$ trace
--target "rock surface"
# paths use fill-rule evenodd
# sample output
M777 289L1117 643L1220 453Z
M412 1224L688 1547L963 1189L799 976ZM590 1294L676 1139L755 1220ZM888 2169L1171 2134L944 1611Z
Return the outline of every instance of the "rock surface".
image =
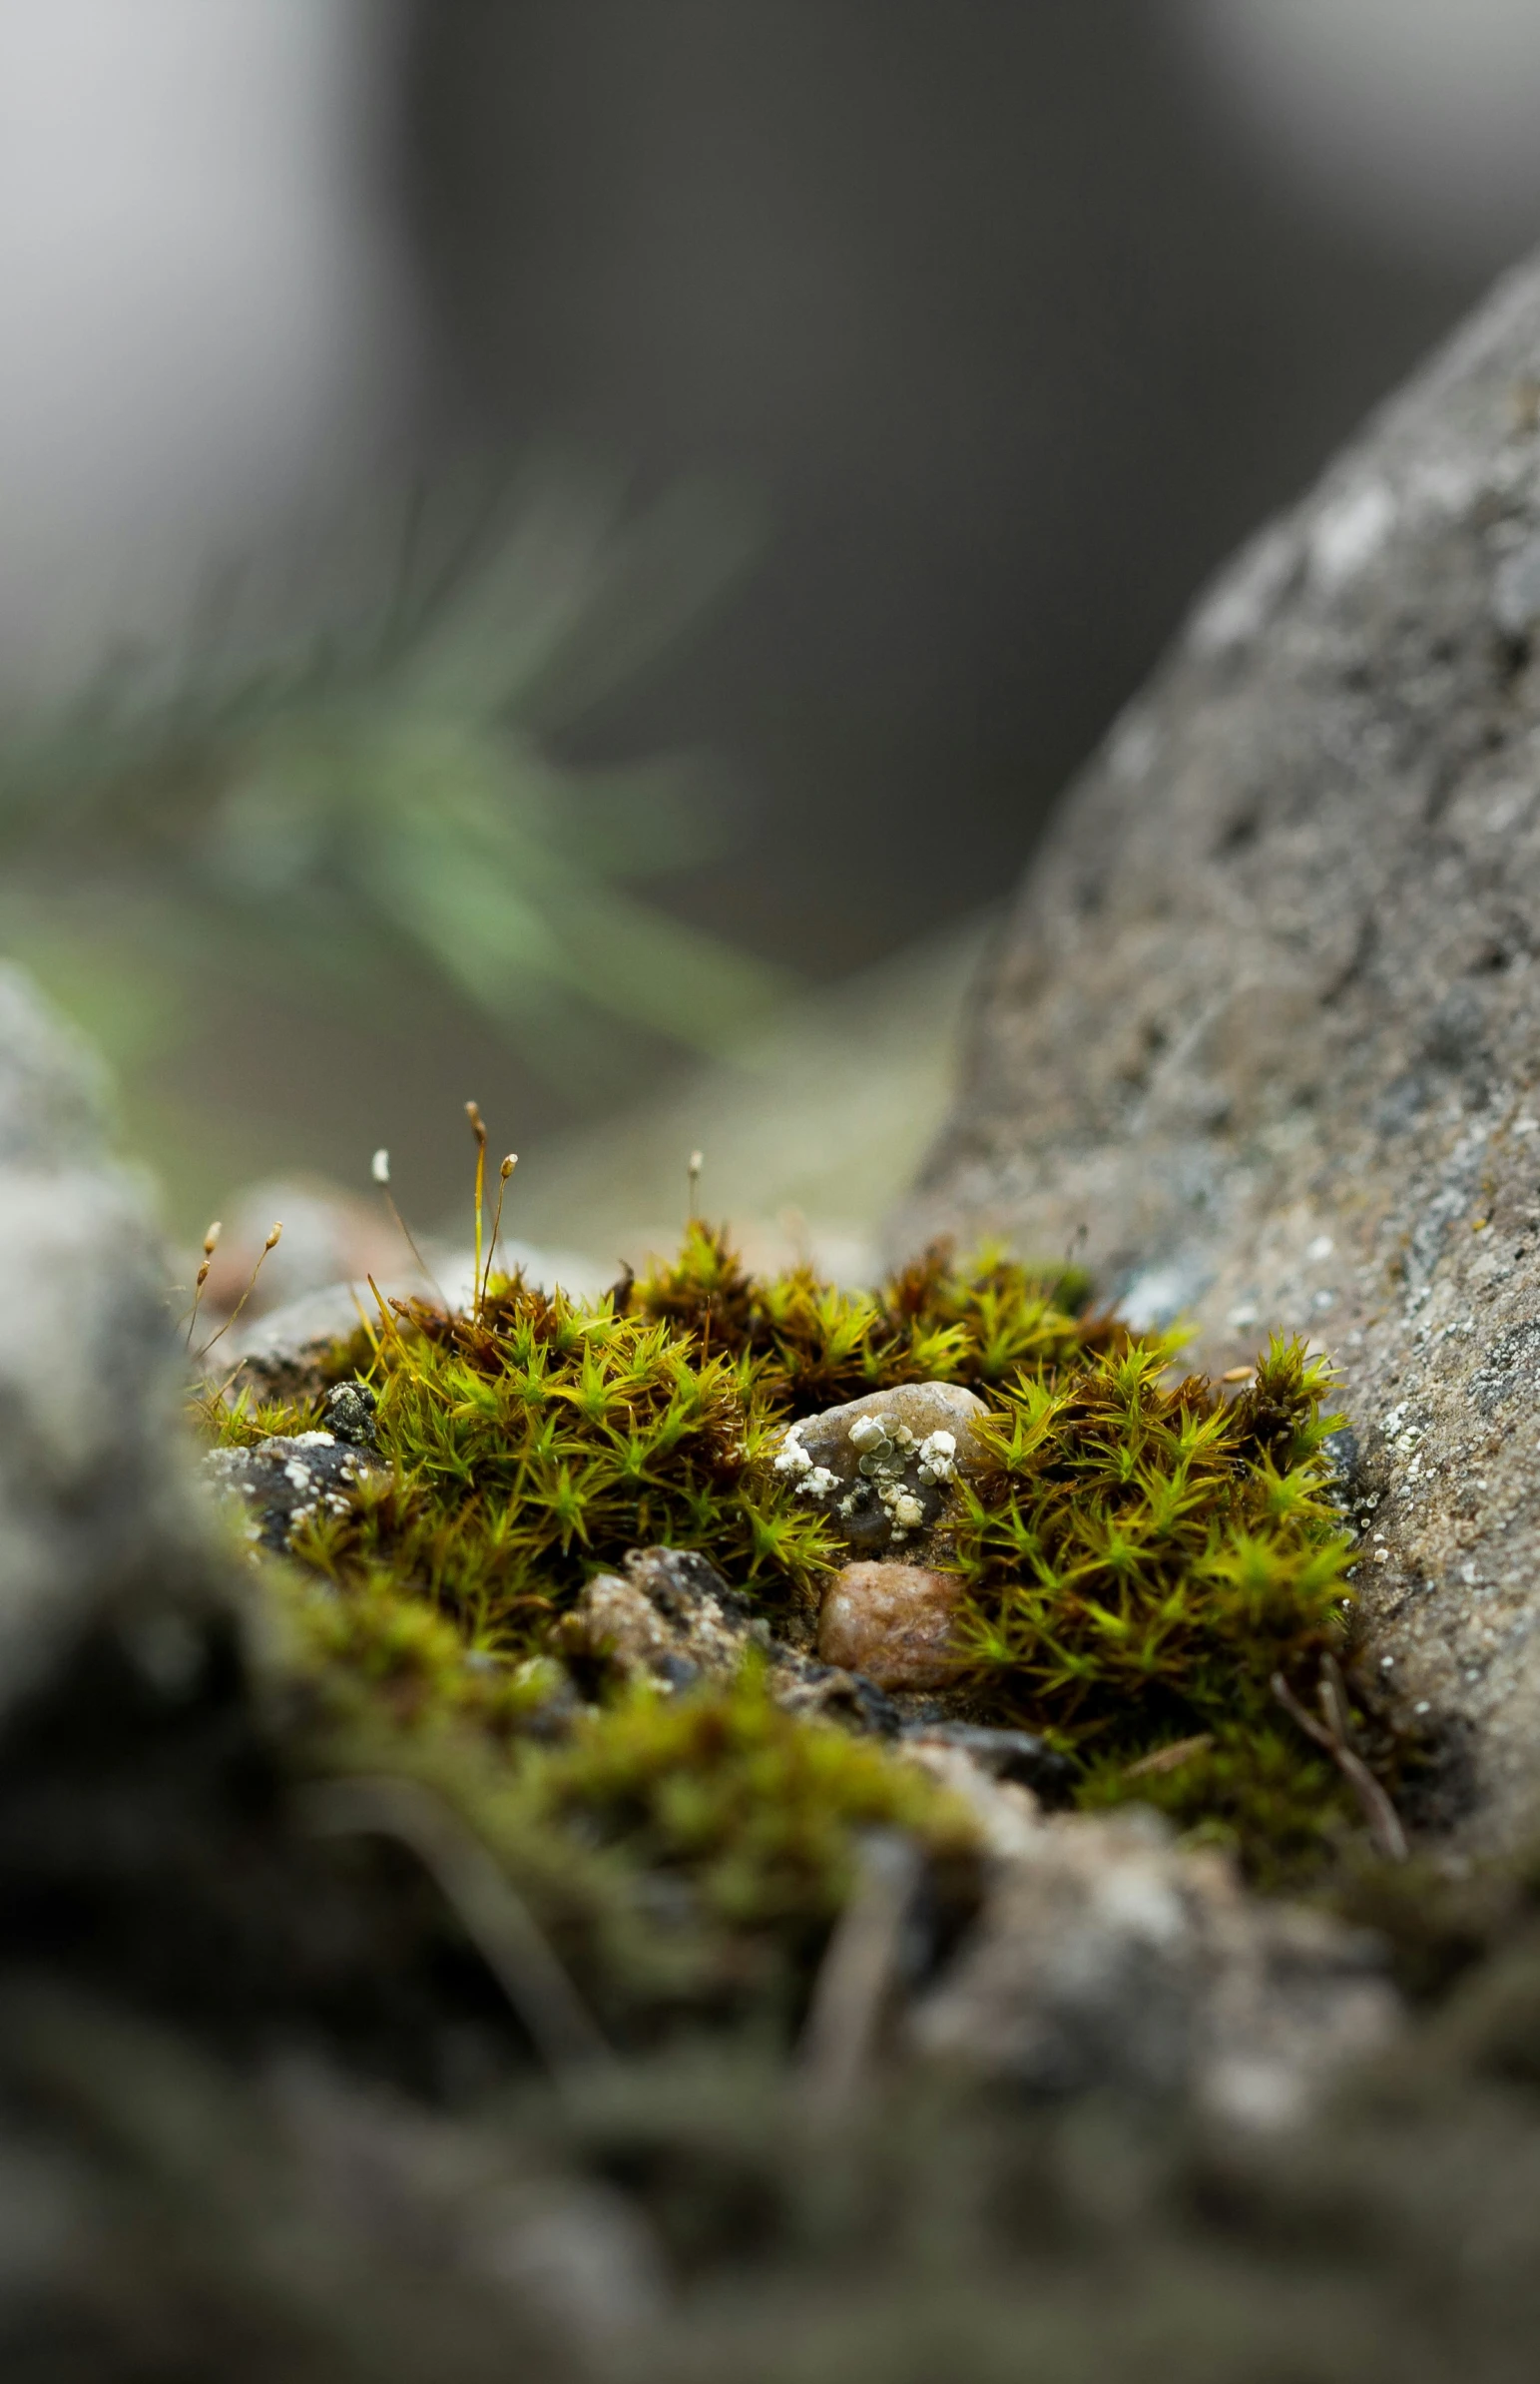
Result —
M1399 1718L1469 1752L1463 1826L1471 1843L1511 1843L1533 1825L1540 1795L1540 265L1523 268L1344 454L1295 513L1265 530L1200 605L1174 653L1072 792L1036 863L982 989L959 1103L895 1232L904 1247L938 1230L1007 1233L1025 1252L1059 1252L1084 1227L1088 1262L1135 1323L1194 1318L1199 1359L1218 1372L1250 1357L1269 1328L1306 1333L1336 1361L1355 1430L1349 1486L1366 1544L1359 1585Z
M212 1450L204 1460L205 1476L244 1516L248 1539L276 1553L287 1550L300 1526L320 1515L345 1513L353 1503L358 1486L370 1474L388 1471L375 1454L374 1395L364 1383L336 1384L325 1402L326 1428L300 1434L269 1436L250 1448L236 1447Z
M909 2040L924 2053L1007 2077L1041 2093L1116 2087L1162 2096L1185 2093L1218 2115L1269 2126L1298 2119L1338 2068L1387 2044L1398 2028L1399 2003L1381 1974L1375 1941L1305 1908L1248 1897L1223 1857L1179 1850L1159 1816L1135 1806L1115 1815L1035 1818L1023 1789L991 1782L987 1798L972 1797L999 1859L993 1891L973 1940L909 2020ZM965 1793L967 1784L932 1761L929 1767Z
M164 1267L140 1186L111 1160L96 1062L17 970L0 964L0 1244L5 1250L7 1284L0 1353L0 1711L50 1666L89 1611L104 1603L143 1604L147 1618L175 1598L196 1559L197 1523L176 1450L177 1373Z
M962 1386L932 1381L878 1391L800 1421L787 1429L774 1464L798 1491L824 1510L851 1547L861 1551L903 1550L907 1556L925 1554L948 1506L953 1481L984 1464L984 1453L971 1428L987 1412L983 1402Z
M766 1678L771 1697L786 1710L892 1736L900 1727L901 1714L872 1679L844 1666L812 1660L774 1638L747 1598L733 1590L706 1558L695 1551L656 1547L629 1553L624 1574L598 1574L586 1584L564 1626L563 1643L569 1658L601 1662L629 1681L648 1680L671 1691L736 1674L755 1651L767 1660Z

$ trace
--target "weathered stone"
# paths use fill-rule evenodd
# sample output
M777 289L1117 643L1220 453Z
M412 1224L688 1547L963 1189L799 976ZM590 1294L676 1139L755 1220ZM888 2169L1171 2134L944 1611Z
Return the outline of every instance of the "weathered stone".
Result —
M956 1675L952 1638L960 1597L959 1578L922 1566L895 1561L861 1560L845 1565L825 1590L819 1618L818 1652L825 1661L866 1675L884 1689L926 1690L946 1687Z
M768 1626L703 1556L694 1551L658 1548L630 1552L625 1573L594 1575L581 1592L565 1629L567 1650L606 1660L626 1679L648 1676L673 1688L689 1687L705 1677L727 1676L738 1670L753 1645L768 1652L771 1642Z
M0 965L0 1243L6 1254L6 1291L0 1353L0 1708L47 1670L88 1612L118 1601L172 1602L197 1560L197 1520L177 1452L177 1368L164 1265L140 1187L109 1160L97 1065L17 969Z
M1059 1252L1084 1228L1088 1261L1134 1322L1194 1319L1199 1360L1220 1371L1248 1358L1271 1327L1306 1334L1336 1361L1356 1437L1349 1486L1366 1544L1359 1585L1396 1717L1469 1748L1471 1842L1512 1842L1529 1828L1540 1796L1540 649L1534 634L1540 515L1540 265L1520 270L1286 519L1265 531L1199 606L1173 657L1118 725L1050 831L982 992L959 1105L897 1230L905 1247L938 1230L1006 1234L1028 1253Z
M1053 2093L1112 2087L1164 2096L1185 2095L1230 2118L1270 2125L1298 2118L1338 2069L1385 2044L1396 2031L1400 2006L1383 1975L1376 1941L1313 1912L1249 1896L1224 1857L1179 1850L1159 1816L1136 1806L1113 1815L1034 1819L1026 1791L990 1783L971 1797L999 1860L984 1915L950 1971L912 2013L908 2035L916 2049ZM961 1775L947 1783L967 1794Z
M377 1400L374 1390L361 1380L336 1383L326 1394L323 1405L324 1425L336 1441L361 1449L374 1450L377 1446L376 1416Z
M321 1516L346 1514L354 1504L357 1488L366 1476L389 1471L366 1447L339 1439L327 1430L289 1436L270 1436L251 1448L227 1448L210 1452L204 1462L207 1477L219 1490L242 1510L248 1539L277 1553L289 1549L300 1526Z
M732 1678L754 1650L767 1658L766 1681L772 1699L788 1711L890 1736L899 1729L901 1714L870 1678L837 1664L813 1661L773 1637L764 1617L697 1552L659 1547L629 1553L624 1574L597 1574L585 1585L563 1627L563 1645L569 1657L602 1662L630 1681L649 1679L669 1689L688 1689L703 1680Z
M374 1298L367 1284L340 1283L301 1297L250 1323L243 1318L229 1336L213 1343L204 1362L206 1373L219 1382L234 1374L235 1389L245 1388L260 1400L300 1400L314 1397L335 1369L337 1357L359 1333L363 1321L375 1318Z
M945 1516L954 1478L981 1469L985 1456L972 1427L987 1412L982 1401L961 1386L931 1381L877 1392L805 1419L786 1429L774 1464L800 1494L820 1506L851 1546L865 1551L904 1547L907 1553L928 1553L930 1535Z

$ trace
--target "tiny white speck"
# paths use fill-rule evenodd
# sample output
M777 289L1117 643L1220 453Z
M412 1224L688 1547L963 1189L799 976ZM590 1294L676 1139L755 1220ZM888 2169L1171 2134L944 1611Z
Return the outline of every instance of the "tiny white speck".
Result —
M1387 1655L1380 1659L1382 1669L1387 1669L1392 1668L1395 1660L1393 1656Z
M1308 1245L1305 1254L1308 1260L1315 1262L1323 1261L1333 1254L1334 1244L1330 1235L1322 1234L1315 1237Z
M1423 1699L1416 1702L1413 1709L1416 1714L1426 1714L1430 1709L1430 1700Z
M1516 1120L1510 1130L1514 1137L1525 1136L1540 1131L1540 1119L1526 1116Z
M370 1171L373 1182L386 1186L390 1180L389 1154L387 1148L381 1147L373 1153Z

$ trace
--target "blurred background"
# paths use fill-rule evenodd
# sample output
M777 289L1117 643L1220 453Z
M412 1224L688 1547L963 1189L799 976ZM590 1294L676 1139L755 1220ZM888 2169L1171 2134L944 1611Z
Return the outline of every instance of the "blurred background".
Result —
M118 1081L127 1144L156 1168L180 1240L225 1217L229 1285L274 1214L288 1227L265 1296L388 1262L369 1154L387 1145L399 1204L425 1233L466 1239L469 1095L521 1162L509 1199L515 1234L598 1272L678 1229L691 1149L705 1151L704 1206L733 1215L762 1257L804 1247L848 1275L936 1123L967 978L1054 796L1158 654L1204 576L1278 504L1540 228L1540 13L1530 0L0 0L0 935L104 1046Z

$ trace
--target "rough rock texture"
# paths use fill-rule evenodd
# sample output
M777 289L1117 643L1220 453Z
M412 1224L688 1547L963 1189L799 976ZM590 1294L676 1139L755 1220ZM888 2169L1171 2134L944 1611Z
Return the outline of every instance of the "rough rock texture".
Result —
M346 1513L353 1504L358 1484L369 1471L385 1471L367 1452L338 1441L332 1434L320 1430L292 1436L270 1436L252 1448L229 1448L211 1452L205 1460L206 1473L221 1492L244 1512L247 1537L277 1553L289 1547L301 1525L321 1515Z
M176 1365L164 1268L138 1184L110 1161L99 1075L90 1054L46 1007L21 971L0 964L0 1246L5 1252L6 1293L0 1329L0 1709L44 1671L96 1601L147 1601L146 1614L174 1596L193 1559L197 1526L175 1451Z
M212 1450L204 1460L205 1476L243 1515L247 1538L277 1553L289 1547L298 1528L318 1515L345 1513L354 1502L358 1486L370 1474L388 1471L375 1453L374 1394L365 1384L354 1382L335 1385L325 1401L326 1428L291 1436L269 1436L251 1448L235 1447Z
M1375 1942L1305 1908L1248 1898L1224 1857L1178 1850L1158 1815L1137 1807L1115 1815L1032 1820L1032 1800L1020 1787L990 1783L985 1799L972 1795L1000 1861L984 1920L944 1979L909 2017L909 2040L924 2052L1015 2079L1038 2092L1117 2086L1160 2095L1183 2093L1227 2117L1267 2125L1296 2118L1340 2066L1386 2044L1397 2028L1398 2002L1379 1971ZM931 1758L929 1767L965 1794L970 1783Z
M901 1561L860 1560L844 1566L825 1589L819 1617L818 1653L827 1662L865 1673L883 1689L944 1689L955 1676L951 1642L962 1587L956 1575Z
M569 1658L598 1660L631 1681L646 1679L669 1690L687 1689L703 1679L731 1677L755 1650L766 1656L769 1693L787 1710L889 1735L900 1728L901 1712L869 1677L829 1662L815 1662L772 1637L764 1618L698 1552L658 1547L630 1552L624 1574L597 1574L586 1584L564 1626L563 1643Z
M1359 1582L1400 1716L1468 1749L1465 1827L1473 1843L1510 1841L1532 1823L1540 1792L1540 265L1504 282L1482 311L1339 460L1294 514L1264 531L1200 606L1174 654L1074 789L1034 868L982 988L959 1105L897 1230L906 1245L938 1229L1006 1232L1026 1251L1058 1253L1085 1227L1089 1261L1135 1321L1195 1318L1200 1359L1219 1370L1247 1359L1270 1327L1307 1333L1336 1359L1356 1433L1349 1479L1367 1542Z
M906 1556L924 1556L945 1519L953 1480L983 1465L983 1452L972 1431L973 1422L987 1413L983 1402L962 1386L933 1381L877 1391L800 1421L786 1431L775 1464L797 1490L824 1510L852 1548L865 1552L902 1549Z

